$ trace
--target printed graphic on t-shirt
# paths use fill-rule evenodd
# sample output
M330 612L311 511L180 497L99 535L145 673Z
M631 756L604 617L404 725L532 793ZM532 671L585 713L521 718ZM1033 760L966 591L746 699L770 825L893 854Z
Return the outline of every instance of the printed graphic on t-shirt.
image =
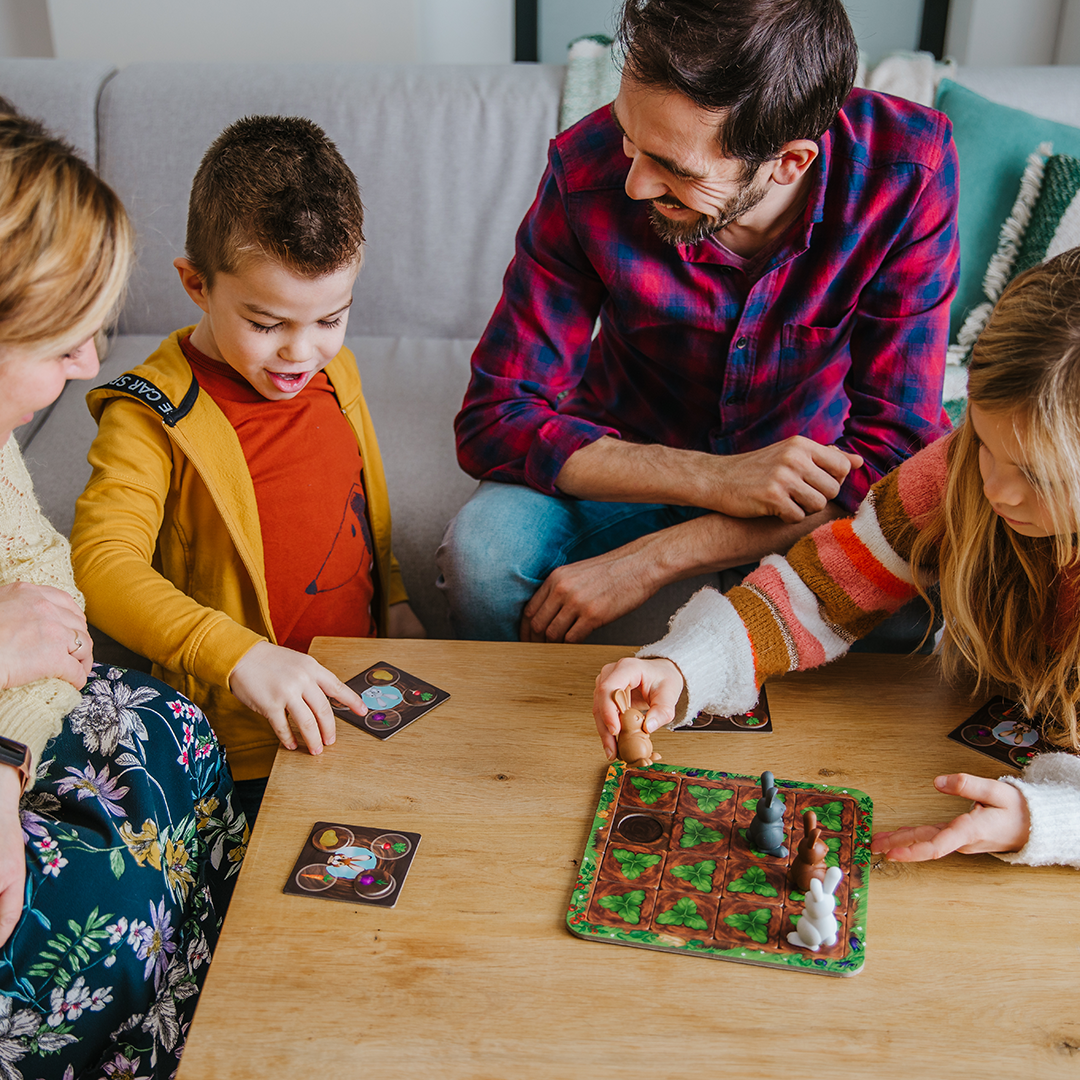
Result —
M333 591L350 583L364 570L371 574L373 544L366 516L366 497L361 483L355 483L350 491L342 519L329 552L314 578L306 587L305 592L310 595Z

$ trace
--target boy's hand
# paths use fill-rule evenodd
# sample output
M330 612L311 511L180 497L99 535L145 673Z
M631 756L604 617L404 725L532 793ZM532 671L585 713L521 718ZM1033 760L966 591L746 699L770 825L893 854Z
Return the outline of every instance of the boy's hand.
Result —
M595 722L608 760L613 760L617 752L617 737L621 729L620 714L612 696L617 689L631 690L632 705L645 713L645 731L651 734L660 727L674 719L676 706L683 689L684 682L682 674L673 662L665 658L653 659L624 658L603 668L596 680L593 708Z
M999 781L965 774L939 775L934 782L936 788L943 793L973 800L974 804L970 810L946 824L902 828L894 831L877 833L872 837L871 850L891 861L922 861L939 858L954 851L962 853L1011 852L1020 850L1029 841L1030 819L1026 799L1016 787Z
M389 606L387 633L389 638L426 638L427 634L423 625L412 610L410 604L406 601Z
M367 710L359 695L308 655L263 641L253 646L234 667L229 680L229 688L244 705L267 718L283 746L291 750L298 745L289 724L290 717L313 756L321 753L323 745L333 744L336 736L335 718L328 698L332 697L358 715L365 715Z

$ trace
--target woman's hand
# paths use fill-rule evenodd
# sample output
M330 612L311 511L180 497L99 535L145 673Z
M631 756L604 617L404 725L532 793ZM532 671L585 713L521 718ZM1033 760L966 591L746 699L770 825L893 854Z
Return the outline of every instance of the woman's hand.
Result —
M19 810L19 800L22 788L21 778L17 770L9 766L0 765L0 948L5 944L20 919L23 907L25 884L25 854Z
M677 666L668 659L646 659L624 658L603 668L597 678L594 694L593 711L597 729L608 760L613 760L617 752L617 737L621 729L620 715L613 696L616 690L625 689L630 691L632 705L645 713L645 730L650 734L674 719L676 707L684 685L683 677Z
M289 724L290 718L313 755L321 753L323 745L331 745L336 739L336 725L330 697L362 717L368 711L359 695L307 654L263 641L253 646L234 667L229 680L229 688L244 705L267 718L280 741L288 750L296 749L297 743Z
M21 582L0 587L0 689L18 687L46 677L59 677L80 690L91 672L93 660L92 645L84 613L68 593L55 588Z
M954 851L962 853L1011 852L1021 850L1029 840L1030 820L1026 799L1016 787L999 781L965 774L939 775L934 782L939 792L973 800L974 804L970 810L946 824L902 828L894 831L877 833L872 838L871 851L891 861L922 861L939 858Z

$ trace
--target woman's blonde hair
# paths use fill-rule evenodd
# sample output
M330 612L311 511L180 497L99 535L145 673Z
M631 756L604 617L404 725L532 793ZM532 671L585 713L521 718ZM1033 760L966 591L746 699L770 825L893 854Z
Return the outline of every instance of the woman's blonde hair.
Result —
M94 333L117 310L132 263L133 231L120 199L66 143L49 135L38 122L20 116L8 102L0 97L0 346L69 347Z
M920 533L912 553L912 564L938 570L944 629L941 650L945 674L955 677L973 668L980 684L991 682L1009 685L1030 717L1040 713L1049 719L1044 732L1054 742L1080 749L1077 720L1080 653L1080 339L1080 249L1073 249L1017 277L1004 292L974 349L969 369L969 413L952 437L948 448L948 480L944 502L934 521ZM1040 495L1055 532L1051 537L1030 538L1013 531L993 510L985 496L979 464L980 445L970 419L970 405L996 416L1009 416L1026 461L1025 474Z

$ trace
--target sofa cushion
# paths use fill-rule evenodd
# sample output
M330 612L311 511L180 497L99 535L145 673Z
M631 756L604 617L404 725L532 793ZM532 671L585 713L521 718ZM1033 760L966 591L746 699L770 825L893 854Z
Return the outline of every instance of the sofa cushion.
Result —
M166 333L190 319L194 310L179 286L171 260L183 253L189 188L197 166L208 145L227 124L249 114L305 115L324 127L358 177L366 210L367 255L356 289L349 331L370 336L478 338L497 303L517 227L533 198L545 164L548 141L555 133L563 68L549 65L427 66L353 64L149 64L128 66L109 82L101 98L101 172L126 202L139 234L139 262L120 327L125 334Z
M999 104L950 80L942 80L934 104L951 118L960 163L959 228L961 255L961 280L951 311L951 337L954 341L966 314L983 300L982 279L997 245L1000 230L1016 198L1027 157L1044 141L1052 142L1056 152L1080 155L1080 129ZM1070 69L1072 83L1079 81L1075 69ZM972 75L965 72L965 83Z

